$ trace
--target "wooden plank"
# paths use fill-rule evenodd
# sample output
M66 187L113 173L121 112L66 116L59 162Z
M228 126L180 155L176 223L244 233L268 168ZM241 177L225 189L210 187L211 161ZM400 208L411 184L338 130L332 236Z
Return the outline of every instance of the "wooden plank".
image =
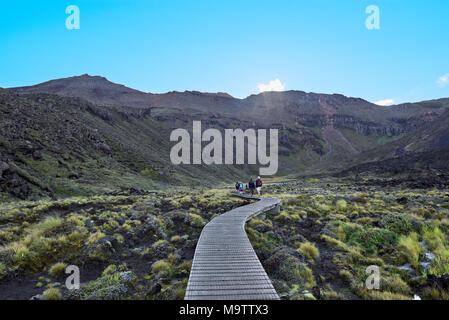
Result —
M272 198L258 198L232 191L232 195L248 200L259 200L259 201L227 212L215 218L204 227L201 234L196 248L185 296L185 300L280 300L278 295L251 245L244 228L246 222L254 216L267 212L280 204L280 200Z

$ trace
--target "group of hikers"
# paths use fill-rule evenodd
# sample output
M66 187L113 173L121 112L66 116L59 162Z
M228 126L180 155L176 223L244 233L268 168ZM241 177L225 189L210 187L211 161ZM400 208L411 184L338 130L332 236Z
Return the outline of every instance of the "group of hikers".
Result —
M260 175L255 182L252 177L250 180L246 186L245 185L245 189L249 190L249 191L252 197L257 189L258 196L261 196L262 182ZM241 194L243 193L244 189L243 183L241 182L237 182L235 186L236 190Z

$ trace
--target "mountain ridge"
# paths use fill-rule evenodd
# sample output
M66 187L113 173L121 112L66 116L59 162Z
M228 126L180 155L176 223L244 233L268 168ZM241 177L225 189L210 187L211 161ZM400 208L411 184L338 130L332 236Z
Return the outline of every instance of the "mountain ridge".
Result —
M244 175L255 175L258 166L173 166L170 162L170 132L178 127L191 131L193 121L202 121L203 129L214 128L223 131L228 128L271 128L279 130L279 175L298 176L340 171L373 160L382 160L383 155L395 156L390 151L398 142L414 135L421 128L432 128L432 124L448 111L448 99L439 99L387 107L378 106L360 98L347 97L340 94L323 94L300 91L268 92L251 95L244 99L235 98L225 93L204 93L196 91L172 92L161 94L146 93L113 83L100 76L84 75L52 80L32 86L1 89L0 147L5 155L0 161L9 167L3 190L13 190L15 184L22 185L48 177L40 192L57 194L79 189L81 193L93 191L91 179L85 175L89 173L95 175L119 174L127 179L110 181L100 177L96 181L103 191L132 185L131 180L136 180L141 188L151 188L171 184L190 185L213 184L217 181L232 181ZM83 141L76 126L60 126L65 123L79 123L86 126L85 131L97 137L94 144ZM67 174L58 178L58 172L45 169L48 163L61 163L69 168ZM61 131L73 140L67 142L59 136ZM49 109L54 111L53 120L46 115ZM101 163L100 169L93 166L99 158ZM23 198L26 193L19 190L17 193ZM44 152L45 156L41 158L38 152ZM75 155L80 153L82 161ZM19 183L20 178L28 182Z

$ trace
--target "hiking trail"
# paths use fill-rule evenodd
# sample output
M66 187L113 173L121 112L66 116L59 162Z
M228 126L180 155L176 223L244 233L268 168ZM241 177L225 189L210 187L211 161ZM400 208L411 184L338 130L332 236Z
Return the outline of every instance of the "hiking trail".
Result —
M245 232L245 223L253 217L270 212L280 212L280 200L273 198L257 198L235 192L231 195L246 199L259 201L229 211L215 218L204 227L197 244L184 300L279 300L279 297L257 256Z

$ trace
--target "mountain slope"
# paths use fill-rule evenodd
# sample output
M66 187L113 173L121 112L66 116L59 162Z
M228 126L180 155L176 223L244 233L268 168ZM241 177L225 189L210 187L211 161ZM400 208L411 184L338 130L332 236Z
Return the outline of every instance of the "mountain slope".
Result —
M352 129L364 134L380 134L393 135L409 129L406 122L413 126L413 122L425 121L433 115L441 114L442 110L449 105L449 99L444 99L413 104L405 104L389 107L375 105L359 98L351 98L336 94L326 94L308 93L300 91L268 92L250 96L244 99L236 99L226 93L204 93L192 91L157 94L146 93L113 83L102 77L85 75L53 80L32 86L13 88L9 89L17 93L51 93L69 97L80 97L92 103L107 106L126 106L142 108L181 109L185 111L194 110L207 113L217 113L230 116L237 116L268 124L279 122L286 123L297 123L311 127L315 126L324 127L329 124L339 127Z
M382 177L389 177L392 179L391 184L407 183L411 187L449 187L449 109L437 119L414 130L394 141L368 151L356 156L349 164L349 168L342 171L339 175L360 175Z
M417 129L431 126L449 106L449 99L443 99L385 107L375 105L359 98L352 98L336 94L321 94L298 91L270 92L250 96L244 99L236 99L224 93L174 92L163 94L146 93L113 83L102 77L84 75L75 77L54 80L28 87L14 88L2 92L4 113L11 107L33 111L33 120L27 119L23 127L34 127L37 136L53 135L52 123L42 117L48 107L56 112L55 126L65 123L79 122L87 128L83 131L97 134L98 138L87 157L92 160L104 158L108 168L116 164L123 171L141 178L145 170L153 187L162 183L189 185L213 183L224 180L229 181L258 173L258 166L205 166L199 165L173 166L170 161L170 132L178 127L192 131L192 121L202 120L203 129L216 128L223 132L226 128L279 128L279 175L296 175L334 172L369 161L386 159L393 156L389 148L408 139L423 139L412 135ZM77 146L68 144L63 140L53 139L55 146L40 144L39 148L46 151L61 147L66 152L79 153L78 148L86 149L84 141L77 141ZM4 140L15 145L15 141L33 141L33 137L26 133L10 138L7 130L2 132ZM5 117L0 122L5 127L5 122L24 121L20 115L16 119ZM109 189L119 186L131 186L132 182L115 184L115 179ZM60 128L59 131L69 130L66 136L73 136L72 129ZM149 181L142 184L147 189Z
M210 185L220 181L230 181L231 177L241 175L244 168L197 165L185 166L172 166L169 157L172 144L169 138L171 129L140 110L125 108L111 108L99 107L78 98L69 98L46 94L14 94L2 89L0 93L0 198L7 199L9 194L23 199L45 196L69 196L112 192L124 188L143 189L147 190L163 188L169 185Z

